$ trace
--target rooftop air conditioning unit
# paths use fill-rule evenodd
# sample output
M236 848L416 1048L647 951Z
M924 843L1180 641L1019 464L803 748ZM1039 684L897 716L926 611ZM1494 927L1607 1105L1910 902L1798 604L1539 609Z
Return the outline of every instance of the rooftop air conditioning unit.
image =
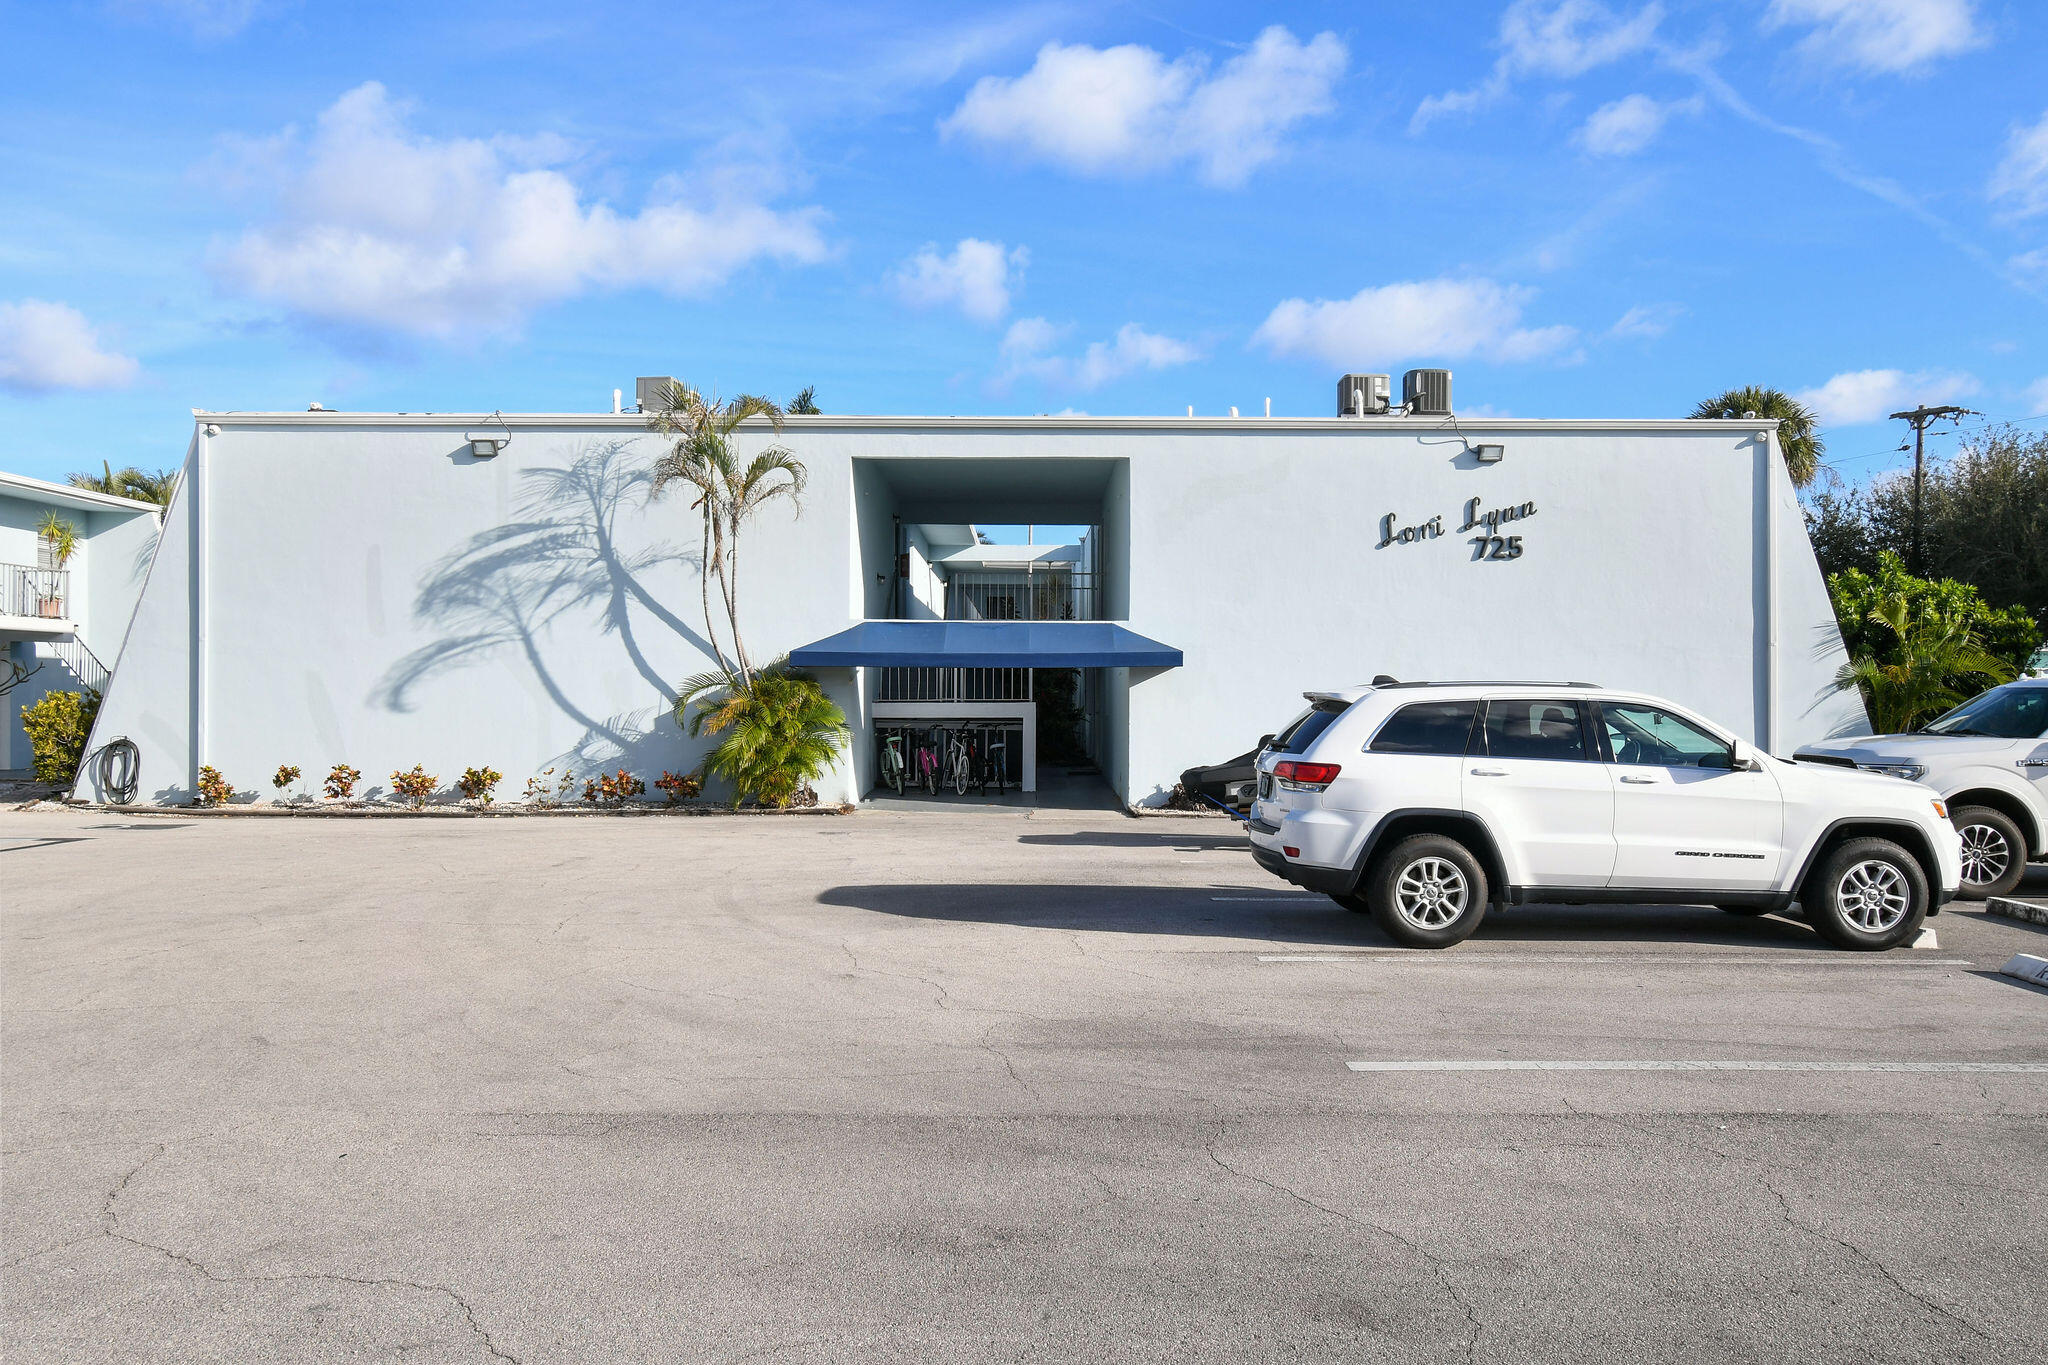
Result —
M1386 414L1389 407L1391 384L1390 376L1385 374L1347 374L1340 379L1338 387L1338 413L1342 418Z
M1449 416L1452 411L1452 372L1445 369L1417 369L1406 372L1403 379L1403 406L1413 415Z
M636 401L638 409L643 413L653 411L661 405L661 397L680 382L671 376L636 377Z

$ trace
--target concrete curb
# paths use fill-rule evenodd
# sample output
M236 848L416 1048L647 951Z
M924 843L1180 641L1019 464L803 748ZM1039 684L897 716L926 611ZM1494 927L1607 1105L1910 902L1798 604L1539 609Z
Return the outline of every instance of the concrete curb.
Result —
M603 809L560 807L533 809L517 806L478 808L431 805L419 811L396 806L326 804L295 807L270 804L215 807L100 804L84 802L64 802L61 808L69 811L180 818L439 819L673 817L693 818L835 816L856 814L858 807L748 808L737 810L717 804L668 806L652 804ZM37 803L13 808L33 811Z
M2048 925L2048 905L2006 897L1990 897L1984 904L1988 914L2044 925Z
M2016 954L1999 969L2001 974L2035 986L2048 987L2048 958L2023 953Z

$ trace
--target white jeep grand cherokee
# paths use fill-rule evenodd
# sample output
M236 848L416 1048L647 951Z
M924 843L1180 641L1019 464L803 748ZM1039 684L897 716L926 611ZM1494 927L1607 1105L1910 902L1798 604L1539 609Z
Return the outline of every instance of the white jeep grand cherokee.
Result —
M2019 885L2029 860L2048 861L2048 678L2029 678L1996 687L1947 712L1915 733L1853 738L1800 748L1797 757L1830 758L1925 785L1944 797L1963 842L1962 897L1974 899L2008 894Z
M1311 705L1258 755L1258 794L1248 826L1255 859L1278 876L1372 915L1388 934L1408 946L1444 948L1473 934L1489 906L1531 903L1707 903L1742 916L1782 911L1797 900L1818 933L1843 948L1879 950L1912 941L1929 911L1956 895L1961 843L1941 801L1928 789L1832 762L1796 763L1772 758L1667 701L1574 683L1397 683L1382 678L1373 686L1304 694Z

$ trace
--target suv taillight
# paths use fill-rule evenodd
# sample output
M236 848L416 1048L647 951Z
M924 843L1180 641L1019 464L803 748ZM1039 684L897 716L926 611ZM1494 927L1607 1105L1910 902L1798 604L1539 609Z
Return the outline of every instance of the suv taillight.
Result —
M1321 791L1336 779L1340 772L1340 765L1282 760L1274 766L1274 775L1280 783L1290 788Z

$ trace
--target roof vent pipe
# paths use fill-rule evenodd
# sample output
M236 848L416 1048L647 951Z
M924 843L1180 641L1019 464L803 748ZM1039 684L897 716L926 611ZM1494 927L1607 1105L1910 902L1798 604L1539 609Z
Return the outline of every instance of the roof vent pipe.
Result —
M614 415L620 415L622 412L622 390L619 388L614 388L612 395L612 411Z

